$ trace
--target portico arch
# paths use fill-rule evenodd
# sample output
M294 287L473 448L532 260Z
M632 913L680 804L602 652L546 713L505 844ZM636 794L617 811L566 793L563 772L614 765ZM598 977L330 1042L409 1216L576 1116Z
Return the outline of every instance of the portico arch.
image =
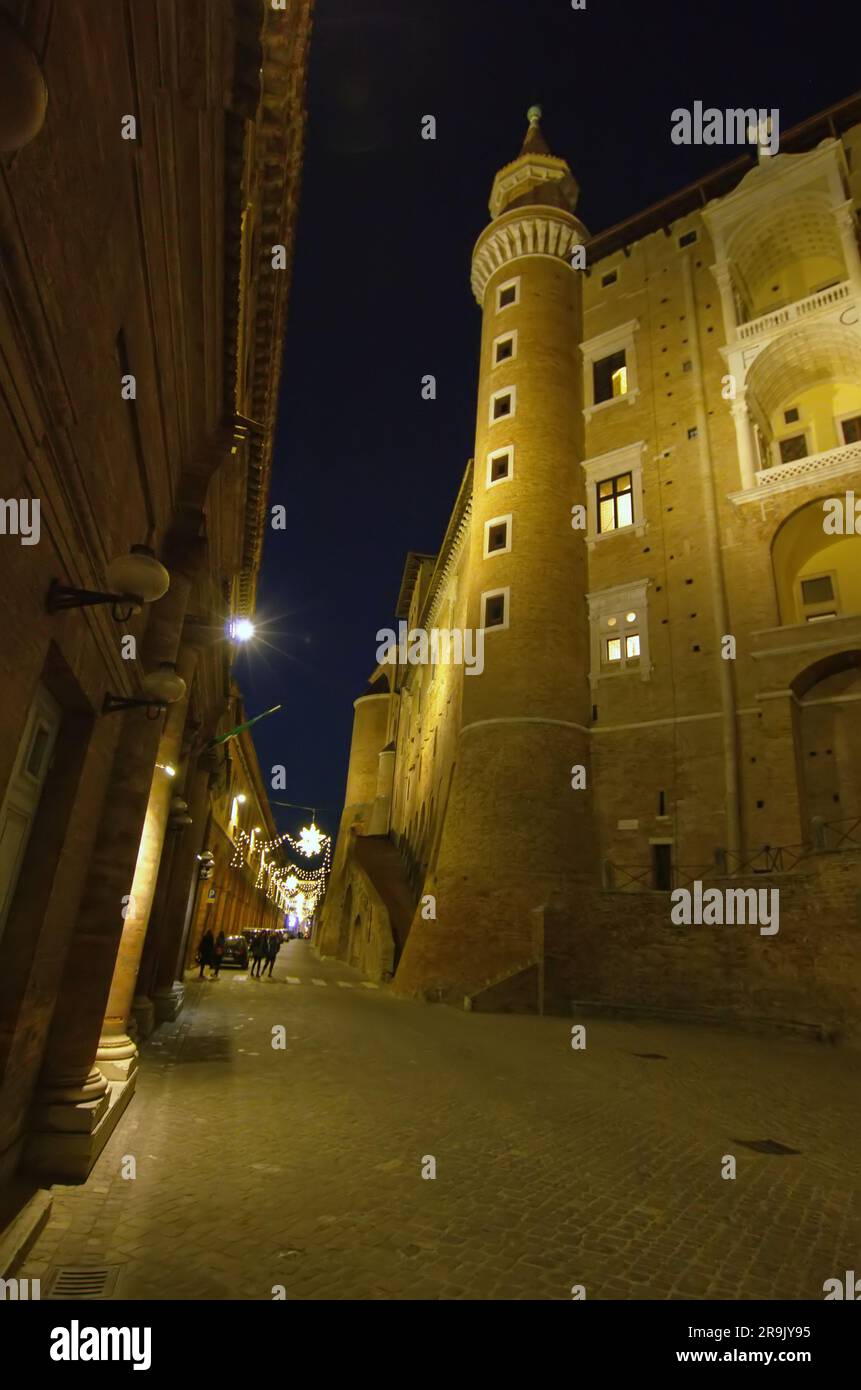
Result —
M826 621L829 615L844 616L861 612L861 535L829 535L823 529L823 503L826 499L822 497L808 502L785 519L773 537L771 554L781 625Z
M828 822L861 815L861 683L861 649L850 649L827 655L803 670L791 684L799 715L796 722L797 762L801 784L800 791L808 824L814 815Z
M747 371L746 401L761 434L763 467L777 466L846 446L859 438L861 423L861 337L852 328L834 322L795 326L786 330L760 351Z

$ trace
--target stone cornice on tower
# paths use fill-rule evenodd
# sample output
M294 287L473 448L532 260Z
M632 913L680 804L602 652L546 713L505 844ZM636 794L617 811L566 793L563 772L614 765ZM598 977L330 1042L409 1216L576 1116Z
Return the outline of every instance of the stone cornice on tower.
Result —
M531 192L542 184L572 178L570 168L564 160L550 155L519 157L502 168L497 174L493 185L489 206L492 217L496 218L523 192Z
M576 217L560 208L536 205L516 209L504 214L486 228L477 241L472 258L471 286L477 302L482 305L487 284L491 276L506 263L525 255L544 255L559 258L569 263L573 247L588 241L588 233Z
M473 253L471 283L477 301L481 306L489 277L508 261L524 255L546 255L568 260L572 247L586 241L588 234L574 215L579 195L579 187L566 161L551 154L540 126L541 108L533 105L527 113L529 125L519 156L499 170L493 182L489 206L493 220L478 239Z

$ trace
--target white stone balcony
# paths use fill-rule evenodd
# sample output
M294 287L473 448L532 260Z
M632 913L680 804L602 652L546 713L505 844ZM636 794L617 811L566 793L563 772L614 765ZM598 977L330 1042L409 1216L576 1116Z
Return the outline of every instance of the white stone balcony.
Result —
M790 490L809 482L820 483L853 471L861 479L861 442L854 442L784 464L759 470L754 474L756 487L730 494L730 499L737 505L753 501L760 501L766 496Z
M737 326L737 341L746 344L771 336L776 332L792 324L801 323L831 311L853 299L853 287L848 280L796 301Z

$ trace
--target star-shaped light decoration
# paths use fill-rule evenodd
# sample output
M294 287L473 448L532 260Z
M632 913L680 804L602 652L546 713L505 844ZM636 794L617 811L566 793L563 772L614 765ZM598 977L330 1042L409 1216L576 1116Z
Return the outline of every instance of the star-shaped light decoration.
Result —
M317 828L313 821L310 827L302 827L299 838L299 849L304 855L309 858L319 854L327 837Z

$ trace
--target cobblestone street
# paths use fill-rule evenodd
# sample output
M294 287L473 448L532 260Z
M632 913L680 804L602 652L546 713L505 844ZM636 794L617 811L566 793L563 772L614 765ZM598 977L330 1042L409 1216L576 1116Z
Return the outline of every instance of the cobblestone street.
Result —
M55 1188L53 1214L20 1274L47 1282L56 1266L103 1264L120 1267L114 1298L269 1299L278 1284L290 1299L570 1299L572 1285L584 1284L587 1298L821 1299L823 1280L860 1267L858 1055L791 1038L778 1040L703 1028L590 1021L585 1051L571 1049L571 1020L471 1014L396 1000L339 964L317 960L304 942L283 948L272 981L226 971L218 982L189 983L186 1008L177 1023L158 1031L143 1049L136 1097L85 1186ZM772 1140L800 1152L786 1155L751 1151L739 1141ZM725 1153L737 1158L737 1180L720 1178ZM286 1051L271 1046L275 1026L286 1027ZM121 1176L126 1154L136 1159L136 1179ZM421 1177L428 1155L436 1159L435 1180Z

